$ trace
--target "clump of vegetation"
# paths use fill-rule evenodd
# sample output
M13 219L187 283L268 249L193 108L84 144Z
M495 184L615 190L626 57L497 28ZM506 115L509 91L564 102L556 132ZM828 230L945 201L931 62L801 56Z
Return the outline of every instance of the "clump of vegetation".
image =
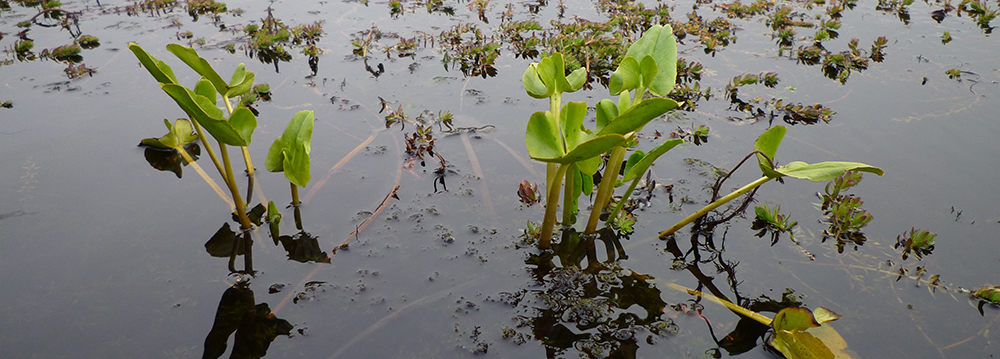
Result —
M496 60L500 53L501 44L490 37L485 36L479 28L473 24L465 23L455 26L439 35L438 42L445 50L442 61L447 69L448 65L457 66L467 76L493 77L497 74L497 70L494 66Z
M199 15L210 14L217 15L226 12L228 6L224 3L218 2L214 0L189 0L187 6L188 11L191 16L195 18ZM169 2L164 2L165 4Z
M894 246L895 250L902 248L902 259L906 260L911 253L919 259L926 255L930 254L934 249L934 243L937 235L926 230L918 230L914 228L908 232L897 237L897 242Z
M84 49L92 49L100 46L100 41L97 37L90 35L80 35L75 41L78 45Z
M46 49L41 52L40 56L44 58L50 58L58 60L63 60L77 62L83 58L79 55L82 50L81 46L76 44L62 45L52 49Z

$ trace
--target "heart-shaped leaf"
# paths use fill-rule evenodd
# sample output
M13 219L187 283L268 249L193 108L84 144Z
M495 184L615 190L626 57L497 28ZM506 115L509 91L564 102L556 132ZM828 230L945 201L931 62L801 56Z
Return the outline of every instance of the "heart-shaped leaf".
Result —
M176 84L177 82L176 78L170 66L157 58L150 55L140 46L134 43L130 43L129 48L134 54L140 62L155 79L160 83L165 83Z
M640 60L639 66L641 73L641 85L648 88L650 86L654 83L656 75L658 74L658 66L654 58L650 55L646 55ZM676 66L676 63L673 65Z
M229 89L227 84L210 64L207 60L199 56L194 49L177 44L169 44L166 49L172 53L188 65L193 70L207 79L214 85L219 94L225 95Z
M284 172L289 181L299 187L305 187L310 179L310 162L311 140L314 124L314 112L305 110L299 112L291 119L282 135L274 141L265 160L265 168L272 172Z
M775 172L771 161L774 161L777 150L787 130L785 126L774 126L759 136L754 145L754 150L762 153L767 156L766 158L759 153L757 155L759 166L763 174L770 178L776 178L781 177L781 174Z
M653 94L659 96L665 96L673 89L676 79L677 50L676 41L672 33L672 28L668 25L664 26L654 25L647 30L641 38L630 46L625 56L637 59L642 59L647 55L652 56L656 63L659 70L648 87Z
M563 156L566 152L563 146L556 122L552 117L551 112L535 112L529 119L525 137L526 145L530 156L534 158L558 158Z
M621 61L617 69L613 72L609 81L608 87L612 95L617 95L623 92L631 91L637 88L641 83L641 73L640 64L636 58L632 57L624 57Z
M522 78L523 83L526 91L531 97L541 99L550 97L552 94L554 89L547 86L542 79L538 68L540 64L538 63L532 63L525 71Z
M561 122L561 127L563 131L563 135L565 140L565 148L571 149L593 137L593 135L587 133L583 126L583 122L586 116L587 106L586 102L570 102L562 107Z

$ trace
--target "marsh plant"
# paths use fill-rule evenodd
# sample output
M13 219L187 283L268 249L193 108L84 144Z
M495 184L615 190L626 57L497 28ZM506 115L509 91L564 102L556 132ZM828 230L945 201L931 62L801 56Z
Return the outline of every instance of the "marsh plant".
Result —
M245 251L245 271L253 274L249 230L256 224L260 224L264 209L262 204L258 213L251 213L239 189L229 153L230 148L238 149L242 154L248 179L247 198L253 193L255 172L248 148L257 125L256 114L237 100L235 108L231 100L252 91L255 74L247 70L244 64L238 65L227 83L205 59L199 56L195 50L175 44L168 45L167 49L201 76L192 89L180 84L169 65L148 53L139 45L132 43L129 48L161 87L189 117L171 123L165 119L169 134L157 139L144 139L141 144L156 148L177 151L187 163L197 166L184 148L199 139L218 171L229 193L229 197L223 196L233 208L241 229L243 241L234 241L230 257L230 270L235 271L232 261L240 250ZM313 127L314 115L312 111L300 111L290 121L283 135L274 141L264 165L271 172L283 172L291 184L292 204L297 207L299 203L297 187L305 187L310 178L310 141ZM212 187L219 188L210 177L202 172L202 176ZM209 135L218 143L218 154L208 140ZM276 222L280 216L272 211L267 217ZM269 206L272 210L277 210L272 201Z
M665 141L648 152L636 150L625 160L626 149L636 144L636 133L653 119L679 106L677 102L665 97L674 89L677 76L677 48L671 27L655 25L649 28L641 38L631 45L609 80L610 93L617 96L617 102L606 98L595 105L596 125L592 130L583 125L588 106L583 102L562 103L562 94L576 91L582 87L587 76L585 68L579 68L567 74L562 54L556 52L530 65L523 75L523 83L528 94L536 99L549 99L549 110L536 112L529 119L526 132L526 145L532 159L548 163L544 192L546 208L538 242L539 249L549 249L555 225L560 192L564 192L561 224L567 229L576 222L579 196L593 194L593 204L583 235L592 237L596 232L599 219L605 214L605 223L614 227L630 226L633 219L623 217L622 208L644 174L656 159L684 141L678 138ZM754 150L741 164L755 154L763 177L715 201L660 233L661 237L668 236L711 211L752 191L764 183L785 177L807 179L818 182L829 181L849 171L871 172L882 175L881 169L863 163L851 162L824 162L812 164L795 161L779 167L773 159L787 129L783 126L775 126L763 133L755 143ZM614 208L608 208L618 182L630 184ZM599 183L594 180L606 155Z

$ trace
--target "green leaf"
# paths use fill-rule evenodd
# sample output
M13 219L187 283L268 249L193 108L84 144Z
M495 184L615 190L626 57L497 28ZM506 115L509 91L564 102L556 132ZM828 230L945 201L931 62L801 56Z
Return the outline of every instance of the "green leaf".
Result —
M245 146L249 144L249 140L242 135L227 121L222 118L222 111L213 105L208 98L196 94L190 90L182 86L174 84L161 84L161 88L174 99L177 104L188 114L189 118L195 121L201 125L217 140L223 143L235 146ZM255 118L253 122L255 127Z
M167 49L184 62L192 69L207 79L212 82L218 93L224 95L228 92L228 85L215 70L206 59L200 57L194 49L177 44L169 44Z
M638 150L631 154L627 160L624 168L624 172L627 176L629 172L640 160L646 156L645 152ZM628 181L627 179L623 179L623 181Z
M600 157L595 157L590 159L579 162L575 165L580 169L582 182L581 182L582 194L588 196L592 194L594 186L593 177L594 173L596 173L600 163ZM588 162L593 162L593 172L587 173L589 172L585 171L582 164L586 163Z
M311 138L314 125L314 111L300 111L290 120L283 134L274 141L265 160L265 168L272 172L284 172L289 181L299 187L306 187L311 177L310 165Z
M672 29L669 25L665 26L655 25L648 29L643 36L629 47L625 56L637 59L642 59L647 55L653 56L659 70L649 86L649 91L658 96L665 96L673 89L676 79L677 50L676 41L672 33Z
M129 48L134 54L140 62L155 79L160 83L165 83L176 84L177 82L175 75L169 65L155 57L149 54L140 46L134 43L130 43Z
M641 83L641 72L640 65L637 59L633 57L625 57L620 63L618 67L611 76L608 87L612 95L617 95L623 92L631 91L637 88Z
M566 164L578 162L598 156L616 146L624 144L626 140L624 136L617 134L607 134L609 135L600 136L587 141L570 150L566 155L555 158L544 158L532 156L533 159L545 162L552 162L562 164Z
M539 63L532 63L525 71L522 78L526 92L532 97L540 99L549 97L553 94L553 89L548 87L542 80L538 70Z
M658 66L655 60L649 55L644 56L639 64L639 67L641 71L641 85L647 88L652 85L656 76L658 72ZM676 63L673 65L676 66Z
M627 169L623 181L627 182L639 177L650 167L657 158L671 149L684 142L683 139L672 139L666 141L653 149L631 168ZM631 163L631 156L629 160Z
M777 331L803 330L819 326L810 310L802 307L789 307L781 310L775 317L772 323L772 327Z
M807 179L816 182L822 182L831 180L850 170L874 173L878 175L884 175L884 171L879 168L864 163L852 162L845 162L833 161L810 164L799 161L794 161L775 170L779 175L803 179Z
M244 94L251 90L254 84L255 74L251 72L247 72L243 78L243 81L230 87L226 95L229 98L234 98ZM240 66L245 66L241 62ZM235 74L234 77L235 80Z
M180 149L197 140L197 136L193 132L192 124L187 119L178 119L175 124L171 124L168 119L163 121L168 129L167 134L159 138L149 138L141 140L140 145L142 145L164 150L171 149Z
M534 158L558 158L563 156L566 152L563 146L556 122L552 117L551 112L548 111L544 112L535 112L529 119L525 137L526 145L530 156Z
M196 83L194 91L195 94L206 97L212 104L212 105L217 107L218 101L218 94L213 84L203 77Z
M788 128L779 125L771 128L759 136L754 145L754 150L763 153L767 158L758 153L757 156L760 168L764 175L770 178L776 178L781 177L781 174L775 172L768 160L774 161L777 150Z
M571 91L567 92L574 92L581 88L585 84L587 76L587 70L581 66L569 74L571 75L566 76L567 83L569 84Z
M256 118L252 111L243 107L241 107L236 109L230 117L228 122L235 131L244 139L246 144L241 146L249 146L252 141L252 136L257 124Z
M567 149L571 149L593 137L593 135L589 135L584 129L583 122L586 116L587 106L586 102L570 102L563 106L560 123L565 141L565 145Z
M596 115L596 131L601 131L606 124L619 115L618 107L614 102L608 99L604 99L595 105Z
M246 70L246 67L244 63L240 63L235 70L229 83L228 84L229 87L233 87L243 83L245 78L248 73Z
M640 130L647 123L657 117L678 106L678 103L670 99L662 98L653 98L643 101L624 112L604 126L598 133L599 136L615 133L623 135Z
M805 308L785 308L778 313L772 323L775 333L769 344L779 351L788 359L810 359L814 358L835 359L846 359L855 358L852 354L846 351L847 344L837 331L827 324L822 324L838 319L838 315L824 308L818 308L814 313Z

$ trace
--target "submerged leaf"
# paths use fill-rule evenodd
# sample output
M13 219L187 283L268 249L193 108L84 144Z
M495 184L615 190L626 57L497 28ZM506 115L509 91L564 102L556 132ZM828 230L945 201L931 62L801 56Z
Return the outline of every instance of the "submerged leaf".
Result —
M884 174L884 171L876 167L864 163L832 161L809 164L797 160L775 170L782 175L802 179L807 179L816 182L828 181L836 178L847 171L858 171L874 173L880 176Z
M837 331L827 324L822 324L838 319L839 315L825 308L818 308L815 314L806 308L798 307L784 308L777 314L772 325L775 331L775 336L767 343L780 352L788 359L810 359L814 358L835 359L847 359L856 358L847 350L847 344Z

